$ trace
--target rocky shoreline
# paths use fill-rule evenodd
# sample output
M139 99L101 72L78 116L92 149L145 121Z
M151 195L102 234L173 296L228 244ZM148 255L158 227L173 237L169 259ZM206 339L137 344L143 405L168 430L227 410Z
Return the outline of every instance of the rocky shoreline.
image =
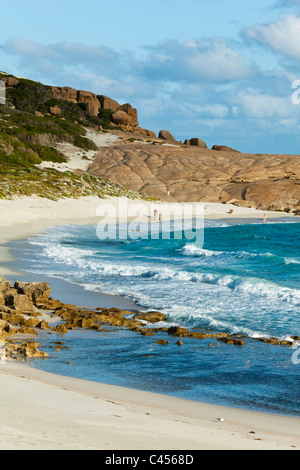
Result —
M7 280L0 280L0 345L2 345L2 359L9 358L23 361L30 357L47 358L49 354L39 349L41 344L35 340L41 330L51 333L67 334L71 330L80 328L94 330L100 332L109 329L128 329L144 336L157 336L156 344L168 345L169 341L165 337L178 339L176 344L180 347L184 345L184 338L193 338L197 340L210 339L231 345L242 346L246 344L247 339L256 340L275 345L292 346L296 340L300 340L300 336L293 336L288 340L281 340L277 338L250 338L244 335L230 334L223 332L196 331L178 326L154 326L160 322L164 322L168 319L163 313L154 311L144 313L136 310L130 311L113 308L102 308L90 309L64 303L59 300L50 297L51 291L50 284L43 282L22 282L16 281L12 286ZM64 349L63 342L53 342L58 350ZM51 319L51 322L46 321L45 317ZM164 334L164 339L158 336Z

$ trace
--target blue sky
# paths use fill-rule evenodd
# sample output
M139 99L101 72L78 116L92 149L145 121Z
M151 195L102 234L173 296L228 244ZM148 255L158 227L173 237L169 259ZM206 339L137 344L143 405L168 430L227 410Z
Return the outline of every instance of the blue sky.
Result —
M7 1L0 9L0 70L51 85L68 86L107 95L121 103L129 102L138 109L140 126L157 132L166 128L179 140L198 137L206 141L209 147L215 144L228 145L245 152L258 153L281 153L300 154L300 104L292 103L292 82L300 79L300 0L254 0L250 3L236 0L132 0L111 2L99 0L42 2L35 0L15 0L12 7Z

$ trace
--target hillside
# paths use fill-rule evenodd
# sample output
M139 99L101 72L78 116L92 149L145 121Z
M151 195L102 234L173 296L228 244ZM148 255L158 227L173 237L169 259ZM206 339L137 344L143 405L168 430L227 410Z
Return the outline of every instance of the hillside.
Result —
M16 196L30 196L35 195L52 199L56 199L60 197L77 197L95 195L100 197L111 196L125 196L131 198L138 198L147 197L111 181L104 177L97 177L81 170L87 167L86 163L96 152L98 147L93 140L86 137L88 128L96 135L100 133L100 125L104 133L106 128L120 129L116 124L110 125L113 112L105 109L99 110L98 116L94 116L90 104L90 93L78 92L79 102L66 100L64 95L65 90L46 86L36 82L11 76L0 72L0 80L4 81L6 88L6 104L0 105L0 198L10 198ZM64 152L64 146L77 153L81 162L72 169L68 162L68 153ZM46 163L54 165L66 165L63 172L42 164ZM62 94L58 100L59 90Z
M109 97L67 87L54 87L0 73L0 78L6 85L6 105L0 105L0 197L4 198L16 195L36 195L52 198L91 195L119 195L135 198L159 198L167 201L188 202L198 201L232 203L241 206L300 214L300 155L245 154L221 145L215 145L211 150L199 137L178 143L169 131L160 131L158 138L154 132L139 127L137 110L127 103L122 105Z

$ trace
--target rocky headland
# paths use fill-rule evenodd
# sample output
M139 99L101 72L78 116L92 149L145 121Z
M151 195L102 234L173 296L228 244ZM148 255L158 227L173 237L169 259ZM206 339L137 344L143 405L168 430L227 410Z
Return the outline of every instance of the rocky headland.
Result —
M121 143L105 148L101 148L88 169L89 173L98 176L105 176L134 190L172 202L210 202L229 203L244 207L250 207L264 210L281 211L300 214L300 156L288 155L266 155L244 154L228 148L214 149L208 149L200 145L187 145L174 143L170 145L166 145L158 141L148 142L148 146L137 140L132 143Z

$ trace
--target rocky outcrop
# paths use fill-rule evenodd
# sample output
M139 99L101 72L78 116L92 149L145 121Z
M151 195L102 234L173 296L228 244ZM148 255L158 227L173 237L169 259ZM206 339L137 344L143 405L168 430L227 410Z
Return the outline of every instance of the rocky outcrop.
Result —
M101 109L110 109L113 113L119 110L120 108L120 104L116 101L104 95L98 95L97 97L100 103L101 107Z
M160 312L149 312L145 313L140 313L135 315L134 318L140 320L142 320L149 323L155 323L163 321L166 321L167 319L166 315L165 315Z
M128 103L121 105L116 101L104 95L97 95L91 91L79 90L69 87L46 86L36 82L17 78L1 74L1 79L5 84L7 88L17 88L21 83L29 85L31 93L36 85L37 92L35 102L43 105L49 101L49 103L54 100L70 102L75 104L84 105L85 113L90 117L98 117L101 110L105 110L109 111L113 114L117 113L111 123L117 125L123 130L129 132L135 131L139 129L138 117L137 110ZM47 112L54 116L62 116L63 112L59 105L53 103ZM32 112L40 113L40 110L36 109ZM39 116L44 116L42 112ZM29 93L29 89L26 91Z
M27 313L31 313L35 312L33 303L26 295L15 293L7 293L5 296L5 305L17 311L25 312Z
M119 110L112 115L112 119L114 123L125 127L129 124L130 120L130 117L125 111Z
M7 88L15 87L19 84L19 80L13 77L1 77L2 82L4 82Z
M97 95L89 91L79 90L67 87L50 87L50 92L53 99L68 101L78 104L85 104L87 114L92 117L97 117L100 110L110 110L112 113L112 123L121 127L123 131L131 132L139 129L138 117L137 110L128 103L121 105L116 101L104 95ZM54 115L53 111L49 110Z
M78 103L82 103L86 104L86 110L89 115L93 117L94 117L98 116L101 105L97 97L94 93L86 91L79 90L77 93L77 99Z
M43 300L48 299L51 293L51 289L48 283L42 282L22 282L16 281L14 285L14 288L16 288L18 293L21 294L28 296L31 301L35 303L39 301L39 300Z
M176 145L172 146L140 144L136 142L116 145L110 147L102 148L89 168L89 172L97 176L106 177L117 183L121 183L130 189L172 202L219 202L226 203L230 202L242 207L254 207L265 210L287 211L297 213L300 209L300 155L279 155L247 154L234 151L220 151L190 146Z
M12 358L15 358L20 356L26 358L34 357L41 358L45 358L49 356L48 354L43 351L40 351L38 348L40 347L40 343L36 342L24 342L21 344L13 344L13 343L6 345L6 350Z
M207 149L207 144L202 140L198 138L193 138L189 140L185 140L184 144L186 145L197 146L197 147Z
M227 146L221 145L213 145L212 150L227 152L237 152L241 153L239 151Z
M221 342L230 345L243 346L248 338L244 335L230 334L223 332L218 332L190 330L179 326L166 326L160 327L156 324L160 322L167 322L167 316L157 311L142 312L121 310L116 308L97 308L92 310L64 303L49 296L51 291L49 284L41 282L30 283L16 281L12 287L8 281L0 280L0 331L1 361L7 357L19 360L25 360L32 357L39 358L47 358L49 354L39 349L42 344L28 338L38 335L39 330L47 330L49 334L53 333L66 334L71 330L80 328L98 331L99 333L116 328L126 328L145 337L153 337L156 345L166 345L170 343L169 338L192 338L196 340L215 340L217 345ZM274 345L292 346L294 341L298 341L300 336L291 336L291 340L282 340L274 338L257 338L257 340ZM41 311L50 311L56 319L56 326L51 326L44 318L40 319ZM56 353L69 348L60 341L53 341L52 347ZM155 334L164 335L169 339L161 338L156 340ZM13 297L14 301L8 306L6 300ZM185 345L179 340L175 343L179 346ZM15 303L22 297L17 309ZM29 304L33 312L27 312ZM27 310L25 312L19 309L24 306ZM21 339L24 335L28 336L25 341ZM214 343L209 343L210 348ZM256 341L252 337L250 341Z
M152 139L156 139L157 138L156 133L147 129L145 129L139 128L138 130L138 134L143 137L148 137Z
M78 103L78 91L75 89L68 87L50 87L51 93L53 98L55 99L73 102L74 103Z
M51 291L49 284L41 282L28 283L16 281L12 287L9 282L4 280L0 280L0 305L3 311L3 306L8 307L9 311L21 312L31 315L29 314L35 313L35 305L38 300L44 300L49 297Z
M56 116L60 116L62 113L61 109L57 106L53 106L55 107L50 107L50 109L49 110L52 115Z
M82 90L78 90L68 87L50 87L50 93L52 98L58 100L69 101L76 104L85 104L87 113L91 116L98 116L99 111L101 107L100 103L97 97L94 93L87 91ZM53 114L53 109L49 111Z
M161 130L158 137L161 139L165 140L169 142L176 143L176 139L175 138L169 131L165 130Z

